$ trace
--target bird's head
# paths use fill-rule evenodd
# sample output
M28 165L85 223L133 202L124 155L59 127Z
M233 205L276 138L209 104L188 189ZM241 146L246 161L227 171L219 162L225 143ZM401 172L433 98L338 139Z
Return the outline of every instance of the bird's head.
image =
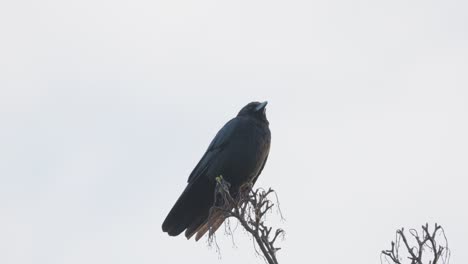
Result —
M268 122L266 116L266 106L268 102L266 101L264 102L252 102L243 107L238 114L238 116L246 116L255 118L261 121Z

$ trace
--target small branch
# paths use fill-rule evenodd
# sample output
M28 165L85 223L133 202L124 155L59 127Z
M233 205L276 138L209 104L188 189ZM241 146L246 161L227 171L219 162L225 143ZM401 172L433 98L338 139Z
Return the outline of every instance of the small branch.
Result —
M266 191L260 188L252 191L252 184L246 184L240 187L239 194L236 199L232 197L229 191L231 185L220 176L216 179L217 181L215 199L216 209L221 210L226 218L232 217L238 220L243 228L252 235L262 254L265 260L269 264L279 264L275 254L281 248L275 247L275 243L280 236L284 236L284 229L277 229L272 233L273 228L266 225L264 220L267 213L269 213L274 206L273 202L269 199L269 195L276 194L271 188Z
M410 229L409 233L416 242L416 245L412 245L405 233L403 228L396 231L396 242L391 241L391 249L382 251L381 253L389 264L389 259L395 264L402 264L402 258L399 254L399 241L402 240L410 261L410 264L424 264L425 253L425 249L429 249L432 253L428 263L431 264L439 264L439 262L442 258L444 264L448 264L450 252L444 230L441 226L436 223L433 231L429 231L429 226L427 223L422 226L422 232L420 236L416 229ZM445 244L441 246L437 240L437 237L440 233L443 235Z

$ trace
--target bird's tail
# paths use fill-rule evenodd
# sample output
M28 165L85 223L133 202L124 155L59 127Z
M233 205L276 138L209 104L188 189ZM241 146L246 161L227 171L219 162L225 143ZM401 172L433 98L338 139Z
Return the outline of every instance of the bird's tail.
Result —
M199 178L188 185L171 210L162 225L162 230L172 236L176 236L183 232L186 228L197 229L199 225L203 224L207 218L209 213L209 208L213 205L214 197L214 184L207 179L201 179Z
M210 236L211 235L215 233L217 229L221 226L225 219L225 217L224 212L218 209L214 209L210 214L207 220L198 226L195 230L187 229L185 236L189 239L195 234L196 234L195 239L197 241L205 234L209 231Z

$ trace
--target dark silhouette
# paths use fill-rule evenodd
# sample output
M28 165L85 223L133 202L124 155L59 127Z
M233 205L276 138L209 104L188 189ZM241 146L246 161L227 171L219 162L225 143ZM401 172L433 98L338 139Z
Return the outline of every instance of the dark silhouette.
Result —
M419 232L415 229L409 229L409 235L405 234L404 228L397 230L395 241L391 241L391 249L381 251L381 264L385 262L389 264L403 264L407 263L414 264L422 264L426 263L431 264L448 264L450 259L450 251L444 229L436 223L433 230L431 231L428 223L422 226L422 231Z
M229 191L234 199L239 198L240 187L246 184L253 186L262 170L268 157L271 137L268 121L265 114L265 109L267 102L251 102L241 109L237 116L229 121L217 134L209 146L207 150L190 175L187 186L167 216L162 226L163 231L172 236L177 236L186 229L185 235L189 240L195 233L197 242L208 230L212 233L218 229L226 218L222 212L210 212L210 208L214 205L216 180L220 176L230 184Z

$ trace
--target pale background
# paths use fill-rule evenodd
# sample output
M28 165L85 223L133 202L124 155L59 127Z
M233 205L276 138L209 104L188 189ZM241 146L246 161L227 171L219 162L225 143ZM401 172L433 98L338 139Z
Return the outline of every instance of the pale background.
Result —
M272 144L270 159L257 185L278 190L286 222L271 222L286 229L287 236L278 255L280 263L380 263L379 250L388 248L397 228L418 226L436 221L445 227L452 252L452 263L468 263L468 182L468 28L468 1L203 1L111 0L49 1L3 0L0 7L0 264L165 263L261 263L245 233L237 231L235 237L237 248L220 231L218 238L222 257L204 241L196 243L181 237L172 238L161 232L161 223L184 187L189 174L219 128L251 100L269 100L267 112L271 124Z

